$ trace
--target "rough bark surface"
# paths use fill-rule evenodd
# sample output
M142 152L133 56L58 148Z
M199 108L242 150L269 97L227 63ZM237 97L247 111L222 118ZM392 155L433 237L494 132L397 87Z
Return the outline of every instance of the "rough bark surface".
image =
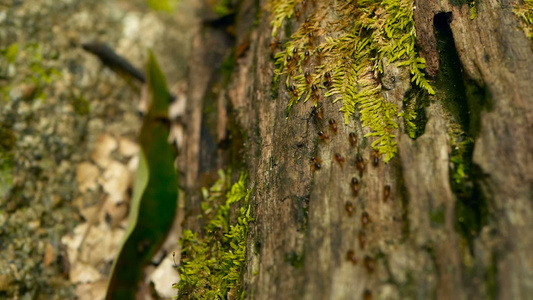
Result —
M256 220L248 237L248 261L244 278L247 299L367 299L371 293L375 299L527 299L533 292L533 260L529 254L533 249L533 236L528 231L533 221L533 144L527 132L532 129L533 103L532 91L533 57L530 42L519 28L512 12L514 1L478 0L478 15L472 21L468 5L455 6L444 0L418 0L416 4L415 17L418 41L422 56L426 58L428 75L436 76L440 67L433 22L436 14L447 12L462 70L490 93L491 109L481 113L481 129L475 140L473 162L483 175L478 182L488 205L488 219L479 232L472 232L471 244L456 231L456 207L458 198L452 190L449 171L451 150L445 106L436 97L426 111L429 120L422 135L415 140L397 130L399 154L388 163L372 164L370 141L363 140L362 135L367 132L354 117L346 125L339 110L341 102L323 101L323 121L312 116L312 101L295 105L287 118L288 92L282 84L274 86L269 14L261 9L257 22L247 16L256 14L265 1L258 6L247 0L242 4L235 32L237 49L247 49L238 55L231 82L223 93L230 101L233 115L240 125L245 137L246 160L254 192L251 201ZM410 89L409 74L392 66L385 69L384 76L395 76L395 83L383 93L385 99L402 107L405 93ZM200 101L206 76L190 75L200 84L197 92L190 92L190 101ZM360 152L365 162L365 170L361 176L355 164L355 154ZM359 144L356 148L349 143L349 132L359 132ZM360 179L359 193L355 195L350 184L352 176ZM310 157L321 157L321 169L312 168ZM209 51L199 51L191 61L202 62ZM339 125L338 132L330 131L328 119L335 119ZM320 130L326 131L331 138L324 142L317 137ZM335 152L343 155L347 161L341 165L334 158ZM189 184L202 176L201 171L188 176ZM351 250L356 255L357 265L346 259ZM198 149L191 148L190 162L196 160ZM384 198L385 185L391 185L390 197ZM200 127L196 127L196 146L200 143ZM346 210L347 201L353 204L353 215ZM363 212L368 214L370 222L363 222ZM194 210L189 210L189 219L194 219ZM202 122L199 113L196 126ZM189 227L199 226L189 221Z
M498 299L526 299L533 291L533 261L529 254L533 248L533 236L527 232L532 225L533 172L531 168L533 160L533 143L529 137L533 122L533 100L530 83L533 69L530 42L519 28L512 10L519 1L478 1L478 16L473 20L469 19L470 14L466 6L459 7L453 6L445 1L418 1L415 18L418 22L417 32L422 42L421 46L429 56L437 56L432 30L431 17L438 12L451 12L453 19L450 24L462 65L467 74L485 86L490 93L492 101L492 109L481 114L481 131L476 140L473 161L479 166L486 177L482 184L483 189L489 200L490 212L493 218L493 224L499 238L497 245L484 245L479 241L477 247L486 251L495 251L500 254L497 265Z

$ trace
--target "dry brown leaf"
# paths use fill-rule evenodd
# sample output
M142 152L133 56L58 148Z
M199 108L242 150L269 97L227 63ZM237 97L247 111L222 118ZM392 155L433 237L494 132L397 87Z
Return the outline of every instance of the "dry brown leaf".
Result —
M70 281L74 283L82 283L95 282L102 279L102 275L98 271L98 270L89 264L88 264L79 261L71 267L70 276Z
M179 282L180 278L175 266L174 265L174 261L171 253L165 257L165 258L157 268L150 276L150 281L154 282L155 289L160 297L171 298L176 296L176 290L172 288L172 285Z
M111 161L108 166L103 175L103 176L98 179L99 183L102 185L104 190L109 196L108 200L117 203L124 201L125 199L126 192L130 183L130 173L127 167L121 163L117 161Z
M89 190L96 190L97 186L97 179L99 175L99 171L97 167L91 163L87 162L83 162L78 164L76 172L76 178L77 182L80 192L84 193Z
M122 156L129 157L133 156L137 154L139 150L139 148L138 144L128 139L124 138L119 138L119 152Z
M77 286L75 292L79 300L103 300L105 297L107 286L107 280L100 280L96 282L79 284Z
M46 246L45 253L43 258L43 262L42 262L44 267L48 267L54 260L55 256L55 251L53 246L49 243L47 243Z
M103 168L107 167L111 160L110 154L117 148L118 144L115 138L114 138L109 134L103 134L96 140L95 147L90 157L97 165Z

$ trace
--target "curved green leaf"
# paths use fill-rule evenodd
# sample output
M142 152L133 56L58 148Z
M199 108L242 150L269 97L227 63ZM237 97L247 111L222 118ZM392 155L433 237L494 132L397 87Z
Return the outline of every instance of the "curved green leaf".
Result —
M166 85L166 80L157 63L151 51L147 67L147 81L151 92L152 100L141 129L139 140L141 148L137 176L130 211L128 226L125 237L118 256L114 263L107 292L106 299L135 299L137 288L145 267L162 244L173 222L177 204L178 188L177 175L174 165L174 149L168 142L169 129L168 114L168 109L171 98Z

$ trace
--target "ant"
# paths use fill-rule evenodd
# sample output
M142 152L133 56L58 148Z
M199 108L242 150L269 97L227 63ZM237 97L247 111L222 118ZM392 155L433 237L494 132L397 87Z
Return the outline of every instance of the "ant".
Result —
M350 262L355 265L358 263L358 259L356 258L355 253L353 250L348 250L347 252L346 259Z
M329 137L324 131L319 131L318 134L320 139L324 141L330 138Z
M351 144L353 147L357 146L357 136L355 132L350 132L349 135L349 140Z
M298 51L298 49L299 48L295 47L292 52L293 52L293 56L294 56L295 63L297 63L299 58Z
M356 156L356 165L360 173L360 175L361 177L365 169L365 165L363 157L358 153Z
M355 177L353 177L351 181L351 185L354 196L358 196L357 195L359 191L359 180Z
M307 31L310 25L310 19L308 16L304 21L304 27L305 31ZM305 3L304 4L305 6Z
M379 152L376 150L374 150L372 154L372 162L374 167L377 167L379 164Z
M298 98L298 93L295 86L292 83L289 87L289 89L292 93L295 98Z
M391 186L389 185L385 185L384 189L383 200L386 201L387 201L390 196L391 192Z
M311 75L309 71L306 71L304 75L307 85L309 85L311 82Z
M311 159L310 159L312 164L312 168L313 167L315 171L321 169L322 160L321 162L320 158L316 157L311 157Z
M300 10L297 8L294 9L294 14L297 20L300 20L300 15L301 17Z
M365 248L366 242L366 233L364 229L363 229L359 231L359 236L358 236L360 248L363 249Z
M347 201L345 204L345 208L347 212L349 217L351 217L353 215L354 209L353 203L351 201Z
M337 133L338 129L338 127L336 121L334 119L330 119L329 122L330 129L334 132Z
M333 83L332 82L331 74L328 72L327 72L324 74L325 78L325 85L327 88L331 87Z
M339 164L341 167L342 168L343 166L344 161L345 163L345 158L339 153L335 153L334 158L335 156L335 159Z
M276 51L274 50L280 49L281 51L282 47L282 42L280 41L282 40L276 39L269 44L271 45L269 45L273 53Z
M308 33L309 43L313 48L315 44L315 39L313 37L313 32L311 31Z
M286 59L287 65L287 67L290 71L292 67L292 65L293 59L291 55L288 55Z
M373 296L372 298L372 292L370 290L366 289L365 289L363 293L363 300L372 300Z
M369 273L373 273L375 269L375 262L373 258L367 255L367 256L364 257L364 264L368 272Z
M311 89L313 92L314 97L318 100L320 96L320 89L315 85L317 84L312 84Z
M322 52L323 52L321 48L317 48L316 51L318 56L317 59L318 64L321 64L322 58Z
M370 218L368 212L364 211L361 216L361 223L363 228L365 228L370 222Z
M323 114L322 109L319 105L319 107L313 106L312 111L312 115L314 115L317 121L321 121L323 118Z

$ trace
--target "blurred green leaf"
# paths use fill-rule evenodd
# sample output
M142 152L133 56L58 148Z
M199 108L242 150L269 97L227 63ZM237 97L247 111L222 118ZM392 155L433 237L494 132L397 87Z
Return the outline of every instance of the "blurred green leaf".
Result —
M179 0L147 0L148 5L154 10L159 11L161 11L172 12L175 8Z
M173 222L177 204L178 188L177 175L174 165L174 150L172 145L168 144L169 127L168 118L168 109L171 98L167 88L166 80L158 65L151 51L147 67L147 80L152 96L152 101L141 128L139 140L141 148L137 176L131 205L128 225L125 238L117 258L114 263L107 294L106 299L135 299L137 288L145 267L164 241Z
M18 44L16 43L11 44L8 48L1 50L1 52L5 59L10 63L14 63L17 57L18 51Z

